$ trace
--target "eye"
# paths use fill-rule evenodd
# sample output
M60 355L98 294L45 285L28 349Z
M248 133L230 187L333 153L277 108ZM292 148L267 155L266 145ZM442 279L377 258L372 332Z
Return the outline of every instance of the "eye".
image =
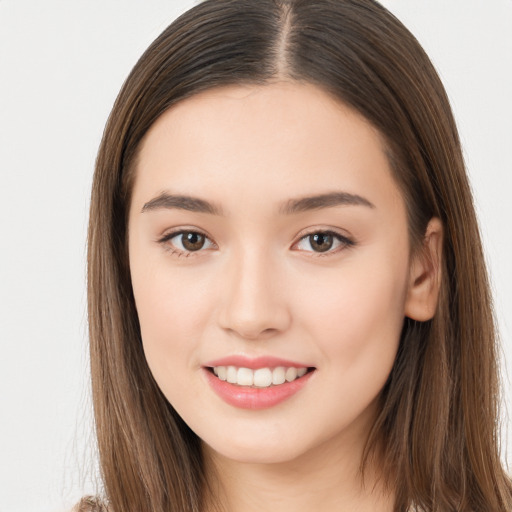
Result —
M310 233L302 237L296 245L297 249L308 252L325 253L330 254L335 253L346 247L353 246L354 242L342 235L331 231L315 231L317 232Z
M216 245L204 234L200 232L191 230L183 230L166 234L158 242L166 246L170 249L172 253L178 253L178 255L189 256L191 253L200 251L203 249L208 249Z

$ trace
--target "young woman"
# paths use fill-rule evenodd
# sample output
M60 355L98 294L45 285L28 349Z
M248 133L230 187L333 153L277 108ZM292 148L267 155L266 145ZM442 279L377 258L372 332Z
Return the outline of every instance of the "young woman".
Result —
M124 84L108 121L98 157L92 195L89 238L89 314L94 404L105 500L84 499L79 510L235 512L244 511L506 511L512 508L512 486L500 463L496 432L498 386L495 338L491 300L478 229L456 129L444 89L429 60L413 36L384 8L372 0L206 0L175 21L145 52Z

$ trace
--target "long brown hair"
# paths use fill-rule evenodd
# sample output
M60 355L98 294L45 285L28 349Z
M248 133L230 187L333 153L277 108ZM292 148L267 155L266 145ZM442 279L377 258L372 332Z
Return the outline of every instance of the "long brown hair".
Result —
M498 385L496 340L490 293L476 218L457 131L446 94L434 67L414 37L395 17L373 0L205 0L176 20L154 41L132 70L116 101L106 127L97 160L90 212L88 260L88 307L94 408L102 474L109 506L116 512L200 512L205 490L200 441L169 404L154 382L145 360L131 286L127 249L127 214L140 141L158 117L176 103L203 90L230 84L266 84L278 79L313 83L359 112L377 128L386 142L388 156L407 205L411 247L420 246L429 219L439 217L444 225L443 273L438 309L432 321L421 323L406 318L395 364L382 392L380 413L368 438L365 461L379 448L383 453L389 485L396 493L395 511L503 511L512 510L511 485L500 463L498 440Z

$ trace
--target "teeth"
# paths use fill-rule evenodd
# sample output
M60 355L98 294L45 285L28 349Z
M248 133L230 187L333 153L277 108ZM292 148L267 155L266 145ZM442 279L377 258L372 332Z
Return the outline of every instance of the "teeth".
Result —
M241 386L264 388L274 385L279 385L287 382L291 382L303 376L307 373L307 367L301 367L300 368L290 367L262 368L255 370L242 367L238 368L234 366L219 366L213 368L213 373L221 380Z
M273 370L272 375L272 384L275 385L283 384L285 381L285 373L286 371L284 367L278 367Z
M222 366L217 368L217 375L219 379L225 381L227 377L227 373L226 369L227 368Z
M237 380L236 384L243 386L252 386L254 382L254 374L253 370L246 368L239 368L237 374Z
M291 368L287 368L285 375L286 381L289 382L290 382L296 379L298 374L297 369L293 367L289 367Z
M238 383L237 382L237 368L233 366L228 366L230 367L227 367L226 375L227 377L226 378L227 382L234 384Z
M263 368L261 369L257 369L254 373L254 386L259 387L269 387L272 383L272 371L268 368Z
M307 368L298 368L297 370L297 374L299 378L303 376L307 373Z

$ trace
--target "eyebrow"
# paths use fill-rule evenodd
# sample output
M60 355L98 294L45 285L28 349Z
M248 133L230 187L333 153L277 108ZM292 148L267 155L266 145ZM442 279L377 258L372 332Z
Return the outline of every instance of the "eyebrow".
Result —
M161 194L144 204L141 213L148 211L160 209L178 209L202 213L206 213L214 215L223 215L222 209L218 206L203 199L198 198L186 195L173 195L163 191Z
M344 206L348 205L353 206L365 206L371 208L375 208L374 204L367 199L358 195L345 192L333 192L328 193L288 200L280 209L280 213L287 215L302 212L338 206Z
M376 208L369 200L359 195L345 192L332 192L288 200L279 208L279 213L285 215L338 206L363 206L371 208ZM143 205L141 213L159 209L178 209L200 213L223 216L224 214L222 208L215 204L203 199L186 195L176 195L163 192Z

